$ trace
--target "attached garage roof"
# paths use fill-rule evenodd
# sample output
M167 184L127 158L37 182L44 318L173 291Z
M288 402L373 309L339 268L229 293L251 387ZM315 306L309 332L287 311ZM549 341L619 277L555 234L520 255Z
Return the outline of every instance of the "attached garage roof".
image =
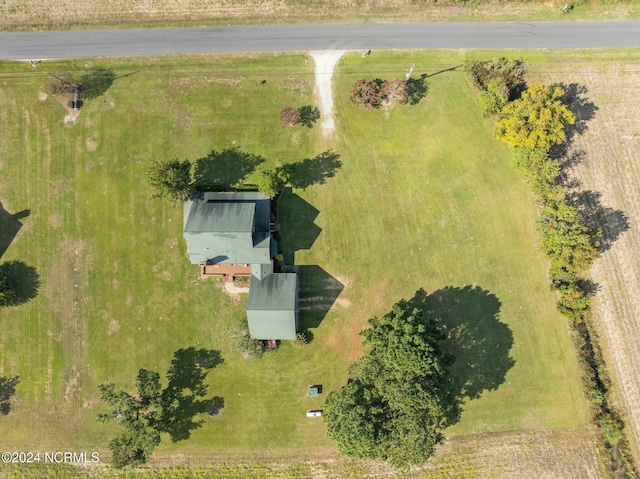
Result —
M297 284L297 274L293 273L274 273L259 281L252 278L250 291L247 306L247 310L275 311L288 310L293 311L296 306Z
M251 337L258 339L295 339L297 330L297 275L293 273L274 273L260 281L252 276L247 305L247 318Z

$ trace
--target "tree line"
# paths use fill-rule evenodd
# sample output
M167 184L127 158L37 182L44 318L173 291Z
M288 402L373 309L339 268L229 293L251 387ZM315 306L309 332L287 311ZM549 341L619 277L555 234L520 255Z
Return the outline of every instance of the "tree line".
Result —
M511 147L515 166L523 172L535 195L541 211L536 225L540 235L541 247L551 262L549 271L551 287L558 295L557 308L559 312L569 318L574 332L574 343L581 361L588 398L593 406L594 421L599 427L612 455L612 462L620 473L635 477L635 467L628 452L628 445L623 433L624 423L607 398L610 385L601 351L589 327L591 286L585 274L600 255L603 242L602 229L587 224L578 207L565 191L561 181L562 173L559 160L552 155L552 150L566 142L566 128L576 123L576 117L567 104L567 92L562 86L537 84L527 87L524 78L525 70L521 61L501 58L493 61L469 60L465 62L465 69L470 83L477 93L480 105L487 116L495 117L495 136Z

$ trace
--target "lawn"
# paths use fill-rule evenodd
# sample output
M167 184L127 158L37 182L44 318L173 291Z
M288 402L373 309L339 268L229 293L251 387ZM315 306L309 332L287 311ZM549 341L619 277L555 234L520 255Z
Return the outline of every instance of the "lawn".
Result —
M2 419L3 445L10 448L105 450L117 427L95 422L100 406L96 386L108 380L131 390L138 368L166 372L175 350L186 347L220 349L225 362L210 372L210 393L224 397L225 407L184 443L172 444L165 438L158 455L239 452L276 453L330 448L321 420L307 420L303 411L321 406L322 398L305 398L306 386L321 382L325 393L344 384L348 366L361 352L359 332L371 316L386 313L394 302L411 298L423 287L431 306L457 335L449 342L459 358L454 370L467 384L468 399L460 423L450 429L449 435L542 428L571 428L585 423L586 408L565 321L555 310L555 300L547 285L546 262L537 245L534 204L526 185L510 163L508 151L493 138L491 122L483 117L460 69L438 73L462 63L459 53L374 53L364 58L357 54L344 57L335 75L336 132L324 138L319 127L288 130L277 121L282 107L313 104L313 61L304 55L258 55L47 62L34 67L19 63L0 63L0 202L9 215L30 210L1 260L18 260L36 269L41 284L37 296L23 305L1 311L0 373L21 375L12 415ZM286 257L301 266L301 323L313 332L313 341L302 348L287 344L259 359L244 359L231 349L231 332L243 317L246 298L230 298L215 281L199 281L198 267L189 264L181 232L183 208L152 198L143 177L146 166L154 158L203 158L211 151L234 147L258 157L263 166L307 160L298 171L305 175L281 200L282 247ZM359 78L399 78L416 62L415 76L428 73L429 94L417 105L374 111L358 110L347 101L350 85ZM110 67L120 76L102 97L87 101L75 123L64 123L66 111L54 98L38 99L49 77L43 72L86 71ZM257 172L247 167L241 174L248 183ZM226 165L237 177L238 165Z

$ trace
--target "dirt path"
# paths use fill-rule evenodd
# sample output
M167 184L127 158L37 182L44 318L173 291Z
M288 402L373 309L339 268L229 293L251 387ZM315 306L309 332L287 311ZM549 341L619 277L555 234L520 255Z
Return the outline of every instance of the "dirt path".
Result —
M332 79L334 67L345 52L341 50L330 50L328 51L317 51L309 53L314 58L315 66L315 91L322 115L321 129L324 135L328 136L333 132L335 125L333 114Z
M634 62L599 64L589 67L562 67L563 73L541 74L536 76L544 80L585 85L588 90L585 95L597 108L593 118L586 123L586 132L575 137L571 150L582 158L572 169L573 176L581 182L580 190L594 192L591 203L603 207L601 219L605 221L604 233L611 238L611 246L595 264L591 271L591 278L601 287L595 296L596 325L608 368L614 384L615 400L624 407L626 428L637 462L640 456L640 228L640 99L637 94L640 84L640 71Z

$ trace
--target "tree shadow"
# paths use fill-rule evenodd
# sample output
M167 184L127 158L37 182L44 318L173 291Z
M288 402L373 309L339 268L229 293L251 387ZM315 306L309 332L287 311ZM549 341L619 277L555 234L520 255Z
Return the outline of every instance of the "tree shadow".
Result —
M465 286L461 287L449 286L429 294L423 289L419 289L411 300L402 302L409 307L422 309L425 318L435 318L446 335L443 346L456 357L452 367L452 374L459 379L460 396L472 399L479 398L483 391L495 390L505 382L506 373L516 363L509 354L514 342L512 332L508 326L499 320L501 303L497 297L489 292L478 287Z
M566 125L565 130L565 144L571 145L576 134L581 135L588 129L587 122L593 119L599 109L587 96L588 90L586 86L573 83L568 84L560 83L559 85L565 92L561 100L575 116L575 123L572 125Z
M168 385L161 395L162 414L158 422L159 430L169 434L172 442L189 439L191 431L199 428L204 424L204 420L194 420L197 414L217 412L224 407L224 399L217 396L206 399L198 399L206 396L208 387L205 382L209 371L223 362L220 351L203 349L196 350L193 346L175 351L171 366L167 373Z
M280 230L276 238L278 242L279 251L284 257L285 264L295 264L295 253L300 250L306 250L310 249L322 231L320 227L314 223L315 220L319 214L318 210L298 195L292 192L292 188L286 187L279 198L279 218Z
M336 170L342 166L340 159L340 155L331 150L327 150L312 158L307 158L299 162L288 165L291 178L289 182L292 187L305 189L309 186L317 184L325 184L327 178L335 176Z
M11 305L16 306L27 302L37 296L40 286L39 275L34 267L27 265L21 261L13 260L4 263L0 265L0 277L6 278L9 284L13 286L15 293Z
M618 238L626 231L630 229L630 224L627 215L622 211L607 207L602 205L601 200L602 194L598 192L589 190L583 190L570 193L568 196L569 201L576 207L582 218L584 224L589 228L602 230L602 235L600 241L600 250L604 252L609 249Z
M320 111L317 107L310 105L306 105L301 107L297 110L299 115L299 123L308 128L312 128L315 123L319 120L321 116Z
M19 376L12 376L10 377L0 376L0 415L8 415L11 410L11 405L10 401L15 393L15 389L19 382Z
M31 210L24 210L13 215L7 212L0 202L0 257L2 257L23 225L19 220L29 216Z
M407 88L408 88L407 95L407 100L410 105L416 105L427 95L429 88L428 84L426 80L428 77L436 75L443 72L453 70L459 67L454 67L454 68L435 73L431 75L426 74L422 74L419 78L410 78L406 80Z
M194 178L196 185L201 186L217 187L228 188L239 184L261 164L266 160L258 155L242 151L240 148L234 146L220 151L212 150L207 156L200 158L195 161Z
M318 327L336 301L344 288L344 285L318 265L298 265L299 285L299 291L298 306L299 310L298 321L298 328L300 331ZM307 342L311 342L308 337Z
M83 75L80 80L83 98L90 99L96 98L104 94L111 86L116 78L116 74L110 69L99 69L97 70Z

